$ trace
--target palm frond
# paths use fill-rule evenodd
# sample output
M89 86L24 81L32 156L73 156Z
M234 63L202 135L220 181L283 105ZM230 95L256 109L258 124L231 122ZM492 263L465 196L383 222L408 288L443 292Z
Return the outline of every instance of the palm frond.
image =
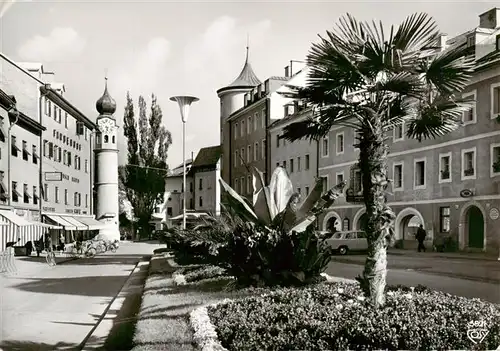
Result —
M396 50L400 50L402 52L419 52L433 45L439 37L439 32L436 24L432 17L425 13L414 13L406 18L400 25L394 36L392 43L391 43Z
M418 98L425 92L425 87L421 79L417 76L409 72L400 72L393 75L388 76L386 80L377 82L374 86L369 88L368 91L374 91L389 92L402 96Z
M464 45L454 47L441 52L428 62L423 62L419 69L425 76L426 80L434 86L440 93L451 94L458 91L462 91L466 86L472 74L474 66L474 59L472 56L466 57L469 49Z
M407 127L407 137L416 139L420 142L423 139L437 138L442 136L455 130L462 125L462 117L463 113L471 108L471 101L467 100L451 100L446 97L438 97L430 104L421 104L415 108L415 117L410 118L405 122Z

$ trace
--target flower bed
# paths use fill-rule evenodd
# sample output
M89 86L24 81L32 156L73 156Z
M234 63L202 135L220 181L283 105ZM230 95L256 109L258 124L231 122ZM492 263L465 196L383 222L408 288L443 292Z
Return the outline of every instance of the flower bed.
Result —
M500 343L500 306L476 299L467 299L421 288L412 290L401 287L390 288L387 294L387 303L385 309L375 310L367 304L357 284L341 283L317 285L299 289L280 289L271 293L206 308L221 345L229 350L302 349L312 350L341 349L469 349L476 347L483 349L495 349ZM482 320L488 328L488 334L481 343L476 346L467 336L467 323Z

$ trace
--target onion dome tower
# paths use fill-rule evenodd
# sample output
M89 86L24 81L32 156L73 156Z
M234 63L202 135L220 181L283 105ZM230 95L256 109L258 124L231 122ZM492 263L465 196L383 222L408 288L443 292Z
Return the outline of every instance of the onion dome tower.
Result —
M221 133L220 142L222 146L222 176L223 180L230 184L229 178L230 156L230 149L229 145L230 141L230 126L227 122L227 119L230 115L244 106L244 95L253 88L262 83L255 74L249 61L249 46L247 42L245 61L242 70L236 79L230 84L217 90L217 94L220 100L220 131Z
M120 240L119 225L118 160L118 153L117 134L118 128L114 114L116 110L116 102L109 94L107 86L107 78L105 78L105 89L102 97L97 100L96 104L96 108L99 114L96 121L98 127L96 133L95 145L94 149L95 155L95 182L96 196L95 203L96 219L107 225L99 231L99 237L110 240Z

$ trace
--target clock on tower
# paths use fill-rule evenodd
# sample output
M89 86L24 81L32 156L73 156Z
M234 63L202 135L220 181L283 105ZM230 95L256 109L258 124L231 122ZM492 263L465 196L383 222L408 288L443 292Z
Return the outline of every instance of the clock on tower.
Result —
M118 217L119 213L118 180L118 162L117 127L116 121L113 114L116 110L116 104L113 98L109 95L106 78L105 90L103 96L97 101L96 106L99 115L96 121L98 127L96 136L94 152L95 152L95 189L96 197L95 201L96 219L106 224L105 228L100 230L99 237L110 240L120 240Z

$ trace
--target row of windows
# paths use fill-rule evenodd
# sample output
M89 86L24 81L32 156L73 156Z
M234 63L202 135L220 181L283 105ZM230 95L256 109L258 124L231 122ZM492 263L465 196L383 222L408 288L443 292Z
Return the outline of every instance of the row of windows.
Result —
M492 100L492 105L491 118L495 118L500 112L500 83L491 86ZM476 108L475 109L475 102L471 108L463 113L462 117L462 121L465 126L468 125L477 123ZM345 141L344 132L336 133L335 147L336 155L340 155L344 153L345 145ZM393 142L403 141L405 136L405 127L404 122L393 128ZM322 141L321 153L322 157L329 157L329 138L325 136ZM476 99L476 91L464 94L462 98ZM355 132L355 137L353 143L353 147L357 149L356 145L359 133ZM279 147L281 137L277 136L276 146Z
M301 157L300 156L296 158L296 164L294 158L289 159L289 163L288 164L286 160L282 162L281 166L286 169L289 173L300 172L302 169ZM310 168L310 155L308 154L304 156L304 170L309 170ZM276 162L276 167L280 167L280 162ZM286 167L289 166L288 168Z
M187 207L189 209L194 209L194 205L193 198L189 198L189 203ZM202 196L199 196L198 199L198 203L199 207L203 207L203 200ZM167 207L167 215L171 216L172 214L172 207ZM154 211L157 213L161 212L160 211L160 208L156 208L158 209ZM168 201L172 201L172 198L169 198Z
M34 164L38 164L39 155L38 154L36 145L32 145L31 150L30 152L29 147L27 141L23 140L22 143L22 150L18 147L17 143L17 139L16 136L11 136L11 155L14 157L18 157L20 152L22 155L23 160L30 162L30 161Z
M255 112L253 116L248 116L246 123L244 119L239 123L234 123L234 140L245 135L249 135L253 132L258 130L260 124L260 128L265 129L266 127L266 113L265 109L260 112Z
M203 178L199 178L198 181L198 190L203 190ZM191 192L192 193L194 189L194 185L193 182L190 182L189 185L189 192ZM181 187L180 191L182 194L184 184L182 183L181 182ZM177 192L177 190L173 190L173 192ZM170 202L170 197L169 200Z
M105 143L105 144L109 143L109 137L108 135L104 135L103 138L103 143ZM96 137L96 141L99 145L101 142L101 135L99 134L98 133ZM116 137L114 136L112 136L112 144L115 144L116 142Z
M20 184L15 181L11 181L11 200L15 203L23 202L25 204L32 204L36 205L39 203L40 199L37 186L30 186L24 182L21 194ZM77 192L73 193L73 205L78 207L82 206L82 194ZM0 172L0 183L2 201L6 200L6 190L3 184L3 172ZM41 194L45 201L49 201L48 189L48 185L44 183L44 188L42 189ZM69 205L69 193L66 188L64 191L64 201L65 205ZM59 203L60 200L59 195L59 187L55 186L55 202ZM85 196L85 207L88 208L89 202L88 193Z
M467 180L473 180L477 178L477 150L474 146L473 148L461 150L461 161L460 178L462 181ZM438 179L439 183L448 183L452 181L452 152L447 152L439 154L439 168ZM427 162L425 157L414 159L414 189L424 189L426 186ZM393 190L402 190L404 187L403 175L404 171L404 162L395 162L393 166ZM500 175L500 144L492 144L490 157L491 163L491 175Z
M233 189L241 195L251 195L253 191L252 186L252 176L248 175L247 175L246 179L244 176L239 178L235 178L233 182ZM305 196L309 195L310 188L309 186L305 186L304 188L305 192ZM302 195L302 189L301 187L297 187L295 191L300 195ZM264 173L264 179L266 179L266 175Z
M31 204L37 205L39 202L39 196L37 191L38 189L36 185L31 187L25 183L23 184L22 193L21 192L20 184L15 181L11 181L11 198L12 202L17 203L22 202L26 204ZM3 182L4 176L3 170L0 174L0 179L1 201L7 201L7 191L5 186Z
M246 152L246 162L252 162L252 145L248 145L246 151L243 147L240 151L236 150L234 154L234 166L241 165L245 164L245 150ZM253 161L258 161L260 153L260 160L265 160L266 154L266 141L265 139L260 142L262 143L255 142L253 149Z
M47 140L44 140L44 149L43 156L52 159L56 162L63 162L63 164L69 167L73 165L76 170L81 170L81 157L77 155L73 156L71 152L64 150L59 146L52 143ZM85 159L84 167L85 173L88 173L89 169L88 161L89 160Z
M467 180L474 180L477 176L476 157L477 150L475 147L461 150L461 168L460 172L462 181ZM425 157L420 158L415 158L413 162L413 189L417 190L426 188L427 184L427 161ZM452 181L452 152L447 152L439 154L439 183L448 183ZM404 162L393 162L393 191L404 191ZM491 174L495 176L500 174L500 144L491 144ZM352 172L351 186L355 194L360 194L362 191L362 184L361 173L359 169L354 169ZM335 180L337 184L344 181L344 172L337 172Z
M45 106L44 110L46 115L54 119L57 123L62 124L62 114L63 110L54 103L47 98L45 98ZM80 122L76 122L76 135L84 135L85 140L89 140L88 139L89 130ZM64 125L67 130L68 128L68 118L69 116L67 112L64 112Z
M73 195L73 205L79 207L83 206L82 205L82 194L78 192L74 192ZM42 192L42 196L44 200L45 201L49 201L49 189L48 184L44 184L44 187ZM60 203L60 188L56 185L54 188L54 202L56 203ZM64 203L65 205L69 205L69 193L68 189L64 189ZM88 194L85 194L85 208L89 208L89 198Z

